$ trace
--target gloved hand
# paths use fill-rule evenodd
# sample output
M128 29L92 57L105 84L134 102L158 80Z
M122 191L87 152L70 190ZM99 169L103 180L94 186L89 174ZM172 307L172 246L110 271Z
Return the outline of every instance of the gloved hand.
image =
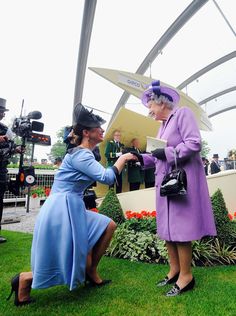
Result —
M122 152L118 152L117 154L116 152L116 158L120 157L122 154Z
M137 157L137 158L141 165L142 167L144 164L144 163L142 155L134 151L131 151L130 153Z
M154 157L160 160L166 160L166 157L164 148L159 148L151 152Z

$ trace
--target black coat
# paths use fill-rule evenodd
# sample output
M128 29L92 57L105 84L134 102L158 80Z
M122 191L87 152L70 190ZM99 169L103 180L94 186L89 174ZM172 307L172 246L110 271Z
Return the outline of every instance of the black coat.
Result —
M213 161L212 161L210 165L211 174L213 174L217 173L221 171L220 166L217 162Z

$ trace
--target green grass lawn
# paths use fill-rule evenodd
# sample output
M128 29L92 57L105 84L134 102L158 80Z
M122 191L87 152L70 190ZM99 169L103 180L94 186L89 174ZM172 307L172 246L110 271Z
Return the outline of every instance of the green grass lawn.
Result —
M131 315L184 316L224 316L236 316L236 266L224 266L204 268L194 268L194 273L196 280L196 288L178 297L168 298L163 295L169 287L164 289L155 287L155 282L163 277L168 272L168 267L164 265L137 263L133 263L123 259L103 258L100 264L100 273L102 277L113 279L112 284L101 288L81 287L71 293L65 285L43 290L33 290L32 295L37 301L33 304L17 308L13 304L13 299L5 301L10 291L10 280L12 276L21 271L30 271L30 251L32 235L7 231L3 231L2 235L7 238L7 243L0 244L0 269L1 273L0 292L0 316L28 315L56 316L79 315L93 316L102 315Z

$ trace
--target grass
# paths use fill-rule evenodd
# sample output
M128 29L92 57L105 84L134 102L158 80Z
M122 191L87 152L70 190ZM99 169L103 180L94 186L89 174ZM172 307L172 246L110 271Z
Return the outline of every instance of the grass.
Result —
M7 238L7 243L0 244L0 269L1 273L0 292L0 316L7 316L23 315L32 316L57 316L61 315L96 316L100 315L113 316L119 315L138 316L165 316L236 316L236 266L223 266L203 268L198 267L193 269L197 284L194 290L174 298L168 298L163 295L166 289L156 287L155 282L167 274L168 267L164 265L133 263L126 260L104 257L100 264L100 272L103 277L113 279L112 284L101 288L94 288L81 286L77 290L70 292L65 285L42 290L32 290L32 296L36 299L36 303L18 308L13 305L13 299L5 301L10 291L10 280L12 276L21 271L28 271L30 267L30 251L32 235L7 231L3 231L2 235Z

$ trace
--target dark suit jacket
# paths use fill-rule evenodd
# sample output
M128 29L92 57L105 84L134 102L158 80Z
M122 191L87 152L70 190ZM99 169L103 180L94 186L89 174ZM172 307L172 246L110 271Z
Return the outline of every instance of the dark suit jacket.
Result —
M128 164L128 182L131 183L143 183L144 179L144 172L141 167L134 162L133 161L129 161ZM141 153L141 151L133 147L132 147L125 148L125 151L128 152L134 152Z
M214 174L220 172L221 170L218 164L214 161L212 161L210 165L211 174Z
M117 145L114 140L111 140L107 142L105 150L105 156L107 160L107 165L112 167L118 158L116 157L116 153L118 153L122 152L123 148L124 148L124 144L120 143Z

